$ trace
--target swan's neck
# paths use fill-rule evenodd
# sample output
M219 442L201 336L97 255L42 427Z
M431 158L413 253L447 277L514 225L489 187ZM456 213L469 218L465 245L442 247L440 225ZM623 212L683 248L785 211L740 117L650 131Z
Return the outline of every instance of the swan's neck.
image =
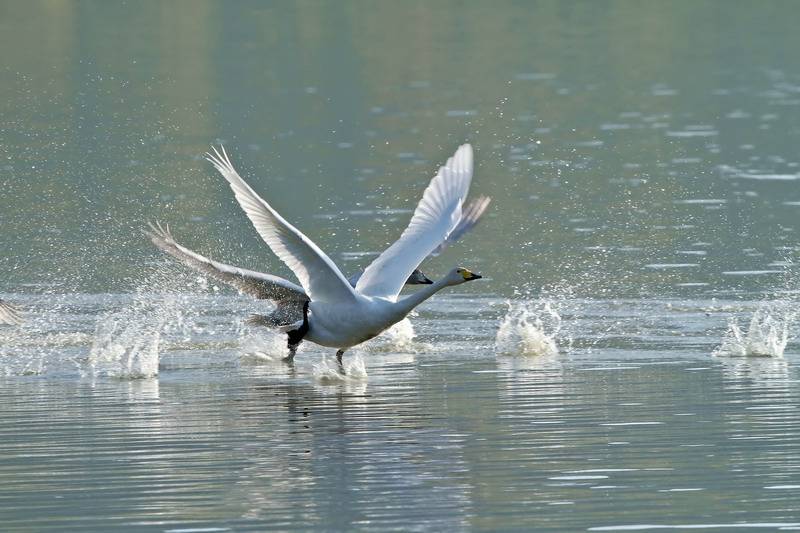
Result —
M397 301L396 305L402 310L404 317L412 310L423 302L448 285L446 278L443 278L429 285L426 285L421 289Z

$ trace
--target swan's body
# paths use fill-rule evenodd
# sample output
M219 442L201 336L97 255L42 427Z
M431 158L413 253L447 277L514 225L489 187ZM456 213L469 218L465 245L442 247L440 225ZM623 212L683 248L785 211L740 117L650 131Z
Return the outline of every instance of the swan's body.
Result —
M281 327L293 324L302 319L303 303L309 300L303 288L289 281L274 275L249 270L216 261L191 250L176 242L169 229L159 224L151 224L150 230L145 232L155 246L191 268L212 278L230 285L241 292L259 299L272 301L277 308L269 315L253 315L248 321L253 325L261 325L269 327ZM477 216L462 220L461 226L474 227L489 202L488 198L482 197L471 204L473 208L479 205L483 207L479 212L473 209ZM406 281L406 285L428 285L433 283L421 270L415 269ZM354 288L364 271L359 271L347 280Z
M301 287L280 278L214 262L175 243L168 232L159 227L149 236L157 246L190 266L231 284L257 297L292 303L283 307L290 310L302 306L302 321L282 325L289 334L290 358L303 338L323 346L338 348L339 361L344 350L370 339L401 320L415 307L443 288L482 277L462 268L453 269L447 276L404 298L399 298L400 290L422 261L474 226L488 204L488 199L482 199L463 210L463 205L469 189L473 167L471 146L463 144L431 181L408 226L399 239L369 265L352 286L331 259L308 238L284 219L239 176L224 150L208 154L208 159L228 182L238 201L257 231L272 250L296 274Z
M22 319L17 308L7 302L0 300L0 324L11 325L17 325L22 323Z
M274 311L268 315L252 315L248 320L249 324L277 328L284 328L301 321L303 304L309 299L302 287L285 279L270 274L258 272L219 262L204 256L176 242L169 229L159 224L150 224L150 231L144 231L155 246L196 271L232 286L241 292L252 296L257 299L270 300L276 305ZM485 212L491 200L485 196L481 196L466 205L457 226L440 246L429 255L436 256L476 226ZM406 285L429 285L434 283L417 267L406 280ZM361 270L348 278L348 282L354 289L365 271Z
M481 277L464 269L454 269L449 275L404 298L394 301L379 297L356 295L356 301L346 306L335 303L310 301L311 326L304 339L320 345L344 350L373 338L404 318L418 305L446 286L458 284Z

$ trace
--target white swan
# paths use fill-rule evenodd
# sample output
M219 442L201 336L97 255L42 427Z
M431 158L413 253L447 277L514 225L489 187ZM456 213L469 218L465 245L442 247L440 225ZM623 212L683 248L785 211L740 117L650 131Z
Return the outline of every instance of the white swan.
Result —
M17 325L22 323L22 319L17 308L9 303L0 299L0 324L13 325Z
M154 245L183 264L203 274L232 286L241 292L259 299L272 301L275 305L275 309L270 315L252 315L248 320L249 324L271 327L280 327L292 324L303 319L303 304L309 299L302 287L276 276L222 263L202 255L176 242L170 231L169 227L150 223L150 230L144 231ZM476 225L486 210L490 202L490 197L480 196L465 206L459 223L447 238L430 256L436 256L447 246L453 243ZM406 285L425 285L434 283L417 267L406 280ZM347 279L351 286L355 287L363 272L363 269Z
M470 186L473 167L472 146L466 144L461 146L432 179L402 236L368 266L353 288L335 264L319 247L282 217L239 176L223 148L221 152L214 148L207 158L228 182L237 200L260 235L273 251L296 275L308 300L303 303L303 320L287 327L291 359L299 343L305 339L323 346L337 348L337 359L341 367L343 353L349 348L372 338L404 318L412 309L445 287L482 278L464 268L454 268L445 277L406 297L398 299L399 292L409 276L424 259L442 245L458 226L462 216L462 207ZM285 288L288 282L282 279L280 285Z

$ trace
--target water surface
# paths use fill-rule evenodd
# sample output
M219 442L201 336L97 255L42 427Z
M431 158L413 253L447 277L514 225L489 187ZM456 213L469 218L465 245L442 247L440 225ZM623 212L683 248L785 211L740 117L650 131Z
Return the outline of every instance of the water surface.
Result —
M0 526L13 530L261 531L266 530L642 530L660 528L787 530L800 528L798 431L797 246L800 170L800 61L796 3L666 2L294 2L97 2L77 1L6 3L0 6L0 46L9 51L0 67L0 295L23 308L26 324L0 329ZM285 351L285 339L244 325L242 320L265 306L168 263L140 233L150 219L169 223L179 242L227 263L292 276L262 244L225 185L201 156L212 143L224 143L245 179L351 274L397 238L429 178L463 141L474 144L477 164L472 192L493 196L489 213L474 232L423 267L432 279L460 264L486 277L437 296L400 328L348 353L348 377L337 376L330 351L305 345L293 370L276 361Z

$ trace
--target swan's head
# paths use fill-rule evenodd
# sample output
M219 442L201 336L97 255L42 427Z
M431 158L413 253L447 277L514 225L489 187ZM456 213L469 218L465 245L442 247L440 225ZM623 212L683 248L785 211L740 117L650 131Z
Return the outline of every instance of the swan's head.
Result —
M462 267L458 267L450 271L447 277L448 285L456 285L470 281L483 278L478 274L474 273L467 269Z
M406 282L406 284L410 285L427 284L433 284L433 281L428 278L421 270L415 269L409 277Z

